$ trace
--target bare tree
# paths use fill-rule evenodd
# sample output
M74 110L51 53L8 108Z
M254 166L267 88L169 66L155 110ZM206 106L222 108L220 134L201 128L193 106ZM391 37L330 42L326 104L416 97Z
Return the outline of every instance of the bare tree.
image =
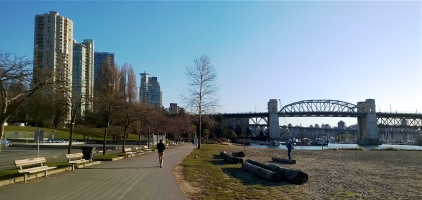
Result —
M52 99L48 98L46 94L46 92L41 90L32 96L29 100L25 110L28 115L34 120L34 124L35 126L39 126L39 124L38 123L44 121L42 120L48 119L51 124L52 109L51 105L53 104Z
M33 70L29 68L32 64L32 62L27 60L25 57L18 57L13 54L7 53L0 53L0 93L1 97L0 102L0 140L2 140L4 136L4 123L32 96L45 85L50 83L51 79L51 75L42 71L39 72L38 82L34 83L33 80ZM1 145L0 150L1 152Z
M211 112L218 104L217 93L219 89L216 83L217 74L214 69L208 56L206 55L202 55L194 59L194 66L186 68L186 77L188 80L188 85L187 92L184 94L182 96L188 107L192 108L199 116L199 134L198 149L201 145L201 136L202 114L207 112Z
M111 63L109 56L104 61L101 69L100 70L98 75L95 80L98 84L98 88L96 88L96 92L95 99L97 107L98 112L101 114L104 119L106 126L104 133L103 151L103 155L105 155L106 149L107 130L110 125L112 118L120 108L121 100L118 89L119 89L118 81L119 75L119 71L115 63Z
M139 106L137 104L137 95L136 76L132 66L125 63L122 68L120 72L121 73L119 82L120 90L123 96L123 101L121 105L121 113L123 117L124 132L123 139L122 150L124 153L126 139L128 136L128 129L131 124L136 121L140 120L140 110L138 110Z
M72 145L73 141L73 135L75 123L78 113L82 106L83 105L85 104L84 97L85 99L85 95L83 93L81 94L73 94L73 96L69 96L65 99L67 100L62 102L70 109L71 120L70 118L70 132L69 137L68 154L72 153L71 152Z
M159 114L157 108L155 108L149 105L146 105L145 108L144 116L141 119L145 129L147 133L147 145L149 149L150 147L150 135L152 131L154 131L158 120L157 120Z
M94 135L96 133L96 129L92 127L79 125L75 125L74 130L74 132L84 135L83 136L85 140L87 136L88 137Z

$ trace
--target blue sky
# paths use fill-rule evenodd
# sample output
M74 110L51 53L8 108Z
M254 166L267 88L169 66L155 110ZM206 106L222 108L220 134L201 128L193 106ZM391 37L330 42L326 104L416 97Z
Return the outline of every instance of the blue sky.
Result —
M303 100L316 99L332 99L345 101L355 104L366 99L376 99L377 110L389 111L391 105L393 110L415 112L418 108L422 113L421 28L421 1L415 1L305 1L255 2L240 1L230 2L68 2L8 2L0 1L0 51L8 51L27 56L32 59L34 19L35 15L56 11L61 15L70 18L74 24L74 37L79 43L84 39L94 39L96 50L115 53L118 64L126 62L133 65L137 74L144 71L153 76L157 76L163 90L163 105L167 108L171 102L184 106L179 95L186 87L185 68L193 64L193 59L201 54L208 54L218 74L218 83L221 87L219 95L221 107L216 111L225 112L242 112L265 111L268 99L280 99L283 105ZM336 124L340 120L344 120L349 125L357 123L355 118L287 118L287 123L307 125L318 123Z

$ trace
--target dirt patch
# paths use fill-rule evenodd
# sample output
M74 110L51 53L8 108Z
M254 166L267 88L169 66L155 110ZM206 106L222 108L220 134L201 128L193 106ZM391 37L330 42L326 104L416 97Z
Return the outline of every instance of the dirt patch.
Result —
M199 199L204 199L205 197L203 191L203 189L199 186L195 186L185 180L185 174L183 168L183 160L185 159L181 159L172 170L173 174L177 180L182 189L183 193L184 192L188 199L194 200Z

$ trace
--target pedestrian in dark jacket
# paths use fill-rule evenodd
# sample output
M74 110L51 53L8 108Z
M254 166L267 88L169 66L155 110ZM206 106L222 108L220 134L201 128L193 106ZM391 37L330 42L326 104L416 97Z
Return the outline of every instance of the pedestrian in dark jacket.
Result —
M293 146L293 142L289 141L288 142L287 146L288 152L288 156L291 161L291 152L294 147Z
M157 148L159 157L160 168L162 168L163 163L163 159L164 155L165 146L162 142L162 140L159 140L161 141L157 144Z

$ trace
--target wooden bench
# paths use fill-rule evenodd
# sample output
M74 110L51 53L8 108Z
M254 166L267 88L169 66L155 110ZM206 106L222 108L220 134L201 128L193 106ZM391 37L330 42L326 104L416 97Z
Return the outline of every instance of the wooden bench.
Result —
M143 154L144 150L143 152L141 147L134 147L137 154Z
M15 163L16 167L20 167L20 170L18 170L19 173L23 173L25 174L24 179L25 184L27 180L27 174L32 173L40 172L41 171L45 171L45 177L47 177L47 170L57 168L55 167L49 167L46 165L44 165L42 164L46 162L46 158L44 157L40 157L38 158L34 158L18 160L15 160ZM33 165L42 165L40 166L34 166L30 168L23 169L23 166L28 167L26 166L31 166Z
M76 153L74 154L67 154L65 155L67 160L68 160L69 165L70 164L72 164L72 170L73 172L75 168L74 165L77 164L81 164L82 162L84 169L85 167L85 163L90 161L88 160L83 159L83 153Z
M148 148L148 146L143 146L144 151L147 151L148 153L154 150Z
M129 154L132 158L134 154L134 151L133 153L131 148L125 148L124 151L126 153L126 157L129 158Z

